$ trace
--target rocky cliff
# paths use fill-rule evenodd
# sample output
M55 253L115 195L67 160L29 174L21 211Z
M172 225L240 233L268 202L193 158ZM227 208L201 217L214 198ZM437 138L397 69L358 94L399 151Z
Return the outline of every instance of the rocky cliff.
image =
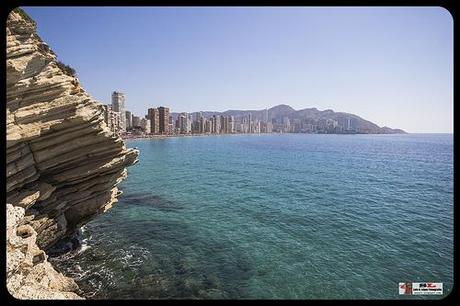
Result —
M121 138L111 133L104 121L102 105L90 97L80 85L78 79L70 74L59 64L55 55L36 33L36 25L21 9L10 12L7 22L7 99L6 103L7 161L7 267L7 288L12 295L18 298L78 298L73 292L78 287L72 280L55 271L47 261L47 255L41 250L46 250L61 239L72 234L83 224L96 215L109 209L121 193L116 186L127 176L126 167L137 162L138 151L126 148Z

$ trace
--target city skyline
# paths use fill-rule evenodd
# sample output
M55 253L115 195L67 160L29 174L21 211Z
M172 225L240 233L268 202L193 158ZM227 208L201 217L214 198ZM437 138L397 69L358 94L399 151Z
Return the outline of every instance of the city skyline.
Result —
M280 105L260 110L232 110L224 112L210 112L206 111L190 112L171 112L170 108L165 106L149 107L144 116L137 116L129 110L125 102L125 94L119 91L112 91L112 103L102 105L104 120L112 132L125 138L138 137L150 137L154 135L170 135L231 134L285 133L332 134L382 134L407 133L403 130L390 128L386 126L381 127L357 115L329 110L321 111L315 108L296 110L288 105Z
M296 109L312 108L357 114L379 125L403 129L409 132L453 132L453 46L452 19L448 11L440 7L408 8L127 8L66 8L24 7L25 11L37 21L39 33L59 55L59 59L76 69L79 79L92 96L104 104L111 103L106 93L117 87L126 94L126 101L133 113L142 113L151 105L169 105L171 109L188 112L203 111L223 111L231 109L260 109L285 103ZM87 45L92 48L78 48Z

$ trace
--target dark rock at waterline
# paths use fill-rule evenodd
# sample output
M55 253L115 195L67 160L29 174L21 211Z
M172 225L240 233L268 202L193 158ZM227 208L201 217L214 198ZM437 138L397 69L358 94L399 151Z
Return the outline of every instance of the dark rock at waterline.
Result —
M57 257L76 250L81 247L81 240L80 235L76 234L71 237L66 238L62 239L46 250L46 252L49 256L50 257Z

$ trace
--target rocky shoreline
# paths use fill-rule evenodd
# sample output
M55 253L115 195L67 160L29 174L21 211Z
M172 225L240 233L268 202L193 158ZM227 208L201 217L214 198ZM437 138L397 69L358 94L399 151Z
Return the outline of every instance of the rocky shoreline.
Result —
M36 24L25 12L18 8L11 12L7 20L7 99L6 104L7 162L7 289L12 296L19 299L81 299L76 293L78 286L73 280L57 272L48 261L46 251L59 241L74 234L81 226L99 214L111 208L121 193L116 186L127 176L127 167L138 162L139 151L125 147L122 139L112 133L104 122L102 105L90 97L80 85L78 79L64 68L55 55L36 33Z
M56 271L48 261L48 257L46 253L38 247L36 243L37 233L30 225L20 225L24 217L24 209L7 203L7 289L15 298L22 299L83 299L74 292L78 290L78 286L74 280Z

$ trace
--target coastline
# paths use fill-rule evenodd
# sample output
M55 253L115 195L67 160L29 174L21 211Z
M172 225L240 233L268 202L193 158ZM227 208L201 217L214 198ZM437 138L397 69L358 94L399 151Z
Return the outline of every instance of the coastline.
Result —
M196 137L219 136L230 136L253 135L313 135L342 135L346 136L355 135L401 135L415 134L413 133L353 133L277 133L273 132L271 133L235 133L215 134L211 133L201 134L182 134L160 135L129 135L131 136L123 135L120 137L124 140L130 140L153 139L180 138L183 137ZM445 133L438 133L441 134L447 134ZM432 134L431 132L427 134Z
M130 137L124 136L120 136L124 140L130 140L151 139L160 139L170 138L191 137L197 137L218 136L228 136L249 135L280 135L285 133L243 133L221 134L214 134L208 133L210 134L185 134L163 135L144 135L128 136Z

